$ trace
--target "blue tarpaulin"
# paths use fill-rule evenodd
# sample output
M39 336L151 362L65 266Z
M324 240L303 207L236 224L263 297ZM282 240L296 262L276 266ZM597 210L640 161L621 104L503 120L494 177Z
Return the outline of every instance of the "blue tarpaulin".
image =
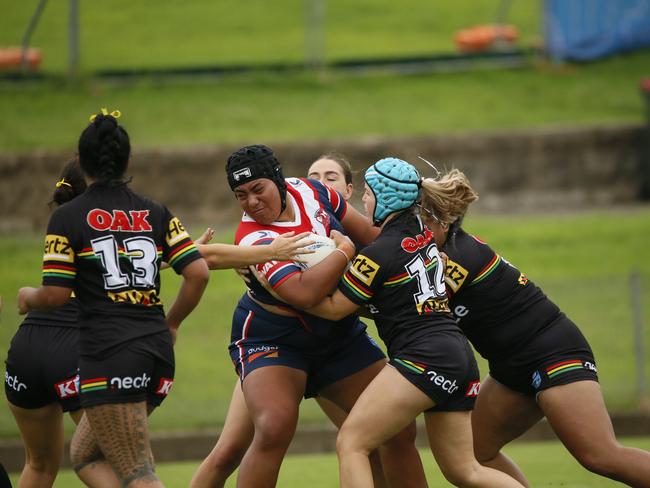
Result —
M544 0L544 30L546 48L551 58L559 60L570 60L583 61L595 59L612 54L650 46L650 0Z

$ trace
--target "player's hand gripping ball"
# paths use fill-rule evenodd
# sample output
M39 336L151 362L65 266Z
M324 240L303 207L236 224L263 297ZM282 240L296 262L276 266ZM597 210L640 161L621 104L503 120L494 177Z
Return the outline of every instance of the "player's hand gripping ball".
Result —
M313 241L311 245L306 246L306 249L313 252L308 254L300 254L296 255L295 263L304 270L308 269L319 263L336 249L336 245L333 239L313 233L311 233L302 240L307 241Z

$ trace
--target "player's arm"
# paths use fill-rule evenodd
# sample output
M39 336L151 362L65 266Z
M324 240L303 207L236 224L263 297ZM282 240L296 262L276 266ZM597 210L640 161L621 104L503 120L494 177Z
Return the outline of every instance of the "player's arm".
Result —
M21 315L33 309L42 309L46 310L53 309L63 306L69 299L73 291L76 280L76 257L75 248L69 237L72 233L68 229L69 221L63 213L61 206L51 215L45 240L42 267L42 279L41 286L37 288L31 287L24 287L19 290L18 297L18 308Z
M181 273L183 279L175 301L168 311L166 319L175 341L176 332L182 322L194 309L199 302L201 298L209 280L209 271L204 259L196 259L182 268Z
M299 242L307 236L307 232L296 235L292 231L276 237L270 244L257 246L242 246L219 243L211 244L197 244L198 249L208 264L209 269L213 270L218 269L239 268L255 264L259 264L274 260L279 261L294 261L297 254L307 254L313 252L304 248L313 242L309 241Z
M306 310L310 314L326 319L334 321L338 321L357 311L361 306L348 299L344 294L338 290L331 296L327 296L318 304Z
M321 262L309 269L291 274L280 283L272 285L275 293L284 301L298 308L307 309L318 303L332 291L336 286L347 265L355 252L355 247L350 239L333 230L330 236L335 241L338 251L334 251Z
M380 228L373 226L370 219L363 215L350 205L348 205L347 210L341 221L342 224L346 232L353 241L363 247L367 246L375 240L381 232Z
M23 315L33 309L41 309L48 310L58 308L64 305L69 299L74 289L60 286L41 286L37 288L31 287L24 287L20 288L18 296L18 306L19 314Z

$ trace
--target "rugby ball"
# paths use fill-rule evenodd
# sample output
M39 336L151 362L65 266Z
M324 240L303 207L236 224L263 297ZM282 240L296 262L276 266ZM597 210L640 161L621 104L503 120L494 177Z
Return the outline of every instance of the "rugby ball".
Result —
M335 250L336 246L334 242L331 238L313 233L311 233L299 242L306 241L313 241L311 245L305 246L307 250L313 251L312 253L306 254L300 254L296 255L297 260L294 263L303 269L308 269L319 263Z

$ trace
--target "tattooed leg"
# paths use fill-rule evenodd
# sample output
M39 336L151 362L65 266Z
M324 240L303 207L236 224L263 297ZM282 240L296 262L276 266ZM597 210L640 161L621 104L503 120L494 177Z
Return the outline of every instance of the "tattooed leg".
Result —
M87 418L84 414L79 421L70 445L70 455L74 470L81 481L87 486L94 488L104 487L109 488L119 488L121 484L114 470L105 458L98 445Z
M163 487L155 474L149 440L146 402L134 403L109 404L86 408L86 415L99 447L117 475L123 486L133 488L142 486L151 487Z

